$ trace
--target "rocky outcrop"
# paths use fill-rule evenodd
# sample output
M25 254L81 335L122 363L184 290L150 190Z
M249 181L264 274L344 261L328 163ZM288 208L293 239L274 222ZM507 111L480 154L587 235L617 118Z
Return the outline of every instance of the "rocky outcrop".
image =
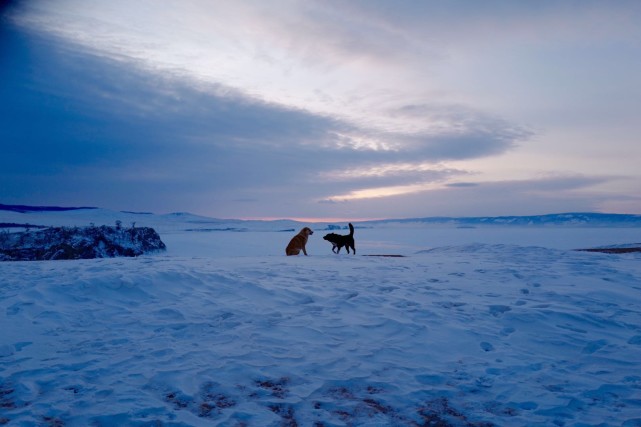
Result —
M145 227L126 228L105 226L95 227L51 227L46 229L12 233L6 232L0 234L0 261L55 260L86 259L120 257L134 257L147 253L165 250L166 246L153 228Z

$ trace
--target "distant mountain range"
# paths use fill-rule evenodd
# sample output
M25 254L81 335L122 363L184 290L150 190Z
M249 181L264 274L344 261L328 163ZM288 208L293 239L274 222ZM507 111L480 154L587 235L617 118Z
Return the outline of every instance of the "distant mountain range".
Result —
M416 223L440 225L450 225L460 227L490 226L494 225L511 226L544 226L548 225L599 226L641 226L641 215L626 214L588 213L565 213L525 216L468 217L432 217L376 220L370 221L353 221L363 226L370 224L377 224L390 223L403 224ZM99 209L95 207L74 207L40 206L10 205L0 204L0 210L24 213L30 212L65 211ZM135 212L123 211L123 213L153 215L149 212ZM175 213L168 216L192 216L187 213ZM204 220L210 218L198 217ZM253 223L262 221L249 221ZM219 222L224 220L214 220ZM286 221L294 223L296 221Z
M68 207L46 206L38 206L16 205L10 205L0 204L0 210L10 211L23 213L30 212L40 212L53 211L51 212L60 211L67 211L83 209L98 209L95 207Z
M435 217L381 220L380 222L414 223L437 224L447 224L463 226L502 225L525 226L566 225L583 225L598 226L600 225L641 226L641 215L623 214L593 213L562 213L558 214L552 214L528 216L508 216L486 217Z

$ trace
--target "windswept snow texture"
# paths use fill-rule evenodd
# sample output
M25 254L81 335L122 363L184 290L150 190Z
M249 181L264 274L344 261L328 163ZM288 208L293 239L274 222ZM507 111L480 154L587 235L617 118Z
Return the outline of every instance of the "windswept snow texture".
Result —
M168 252L135 258L0 263L0 424L62 426L166 425L281 426L587 426L641 426L641 255L593 253L515 243L513 231L495 229L494 241L432 246L434 229L417 226L409 234L385 228L356 229L356 244L364 256L395 247L406 258L337 255L314 234L310 239L309 256L287 257L281 253L294 232L280 232L282 224L271 224L273 231L179 232L177 223L166 227ZM555 242L557 229L544 229L536 237ZM589 229L584 231L571 246L585 248ZM274 254L256 255L254 248L274 247ZM627 229L631 242L640 241L639 229ZM425 243L422 250L415 250L419 236ZM453 233L477 231L448 229ZM601 240L600 245L621 243Z

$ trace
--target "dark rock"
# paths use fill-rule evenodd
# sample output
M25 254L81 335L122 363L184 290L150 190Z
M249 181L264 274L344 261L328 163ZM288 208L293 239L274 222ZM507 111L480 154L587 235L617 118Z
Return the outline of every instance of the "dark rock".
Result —
M117 227L103 226L99 227L52 227L44 229L17 233L0 233L0 261L53 260L85 259L119 257L134 257L147 253L165 250L166 247L155 230L148 227L140 227L125 229Z

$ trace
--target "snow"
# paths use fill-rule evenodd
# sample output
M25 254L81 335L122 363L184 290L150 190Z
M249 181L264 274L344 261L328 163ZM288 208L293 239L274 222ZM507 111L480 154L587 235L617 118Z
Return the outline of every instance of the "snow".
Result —
M189 215L135 215L100 210L24 213L0 212L0 222L74 226L113 224L117 219L155 228L168 248L167 252L135 258L0 263L0 425L113 426L119 425L326 426L520 425L535 426L641 426L641 254L580 253L571 249L641 243L641 227L491 227L463 228L419 224L364 223L355 233L357 256L331 254L331 245L322 240L325 225L288 222L245 222L214 220ZM316 230L308 245L310 256L286 257L283 250L291 237L306 224ZM248 231L184 231L195 228L218 229L230 228ZM373 254L400 254L406 257L364 257Z

